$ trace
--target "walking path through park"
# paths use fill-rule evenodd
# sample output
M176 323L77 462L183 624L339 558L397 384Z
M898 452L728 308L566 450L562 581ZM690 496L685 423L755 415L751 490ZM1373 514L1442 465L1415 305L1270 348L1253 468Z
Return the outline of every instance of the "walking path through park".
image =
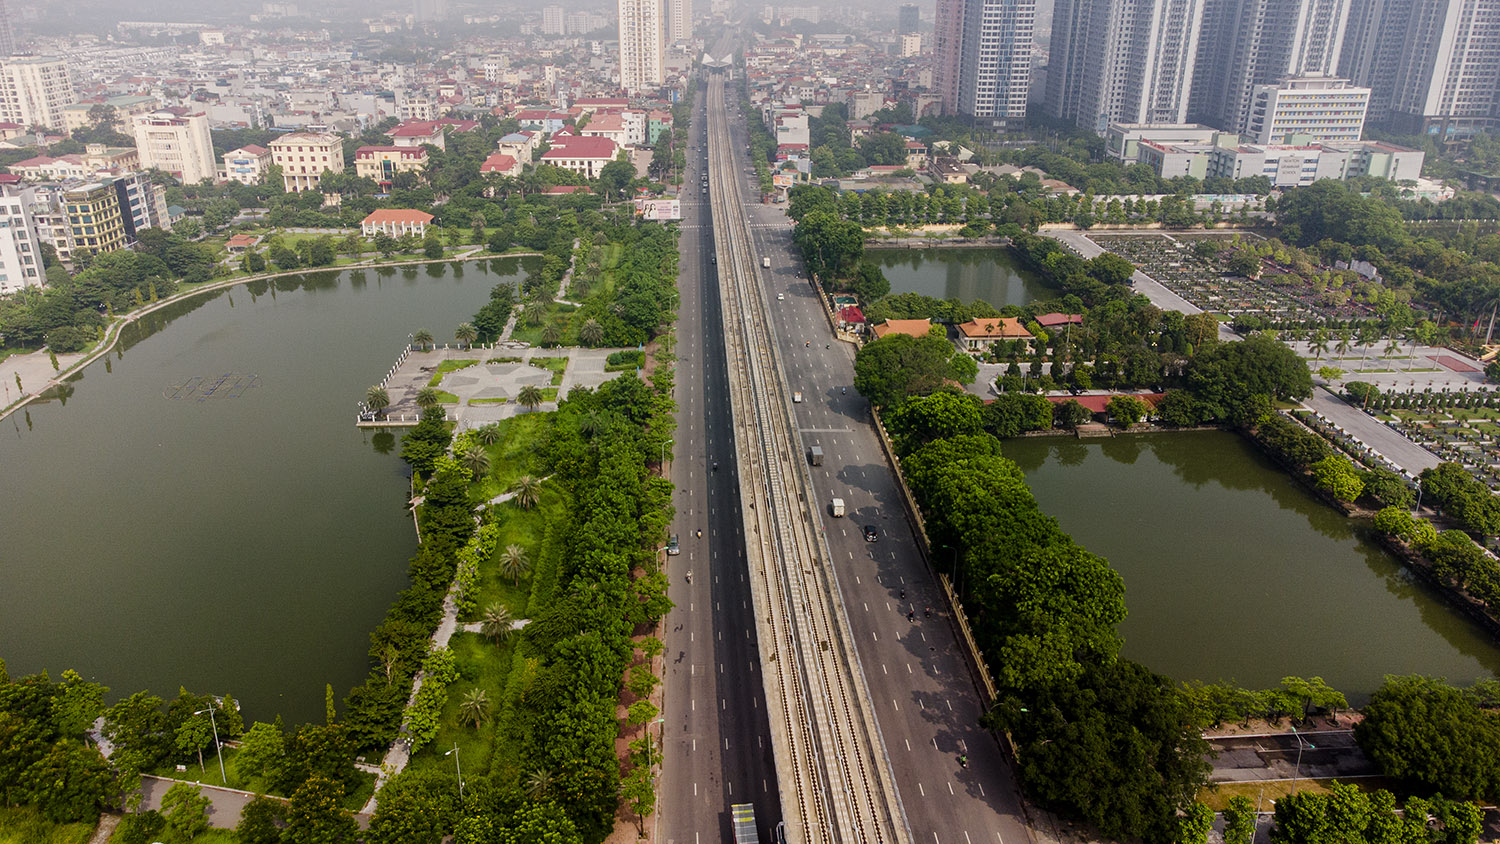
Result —
M39 394L55 384L60 371L53 368L47 350L22 354L14 354L0 361L0 385L3 389L4 400L0 407L7 407L28 395ZM58 355L59 369L64 371L85 357L84 353Z
M1132 286L1138 292L1144 295L1159 308L1190 314L1203 313L1202 309L1192 304L1137 268L1132 277ZM1037 234L1057 240L1085 259L1092 259L1108 251L1088 238L1084 232L1072 230L1042 230ZM1222 341L1233 341L1240 339L1226 324L1220 323L1219 336ZM1149 234L1161 235L1154 231Z

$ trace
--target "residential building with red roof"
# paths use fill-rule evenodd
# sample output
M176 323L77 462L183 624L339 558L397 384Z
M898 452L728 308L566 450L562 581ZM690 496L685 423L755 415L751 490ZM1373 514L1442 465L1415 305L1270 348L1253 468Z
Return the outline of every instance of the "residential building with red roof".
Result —
M956 326L959 334L959 346L964 351L977 351L982 350L999 341L1024 341L1028 348L1035 337L1022 326L1019 319L1010 317L987 317L968 321Z
M615 160L619 148L615 142L606 138L566 136L553 138L554 145L541 157L542 163L553 165L579 173L591 179L597 178L603 167Z
M433 215L425 212L409 209L378 209L366 217L362 222L362 232L365 237L372 237L379 233L384 233L394 238L398 238L408 233L421 237L425 235L427 225L434 219Z
M485 161L481 164L480 171L483 174L493 173L500 176L511 177L520 176L522 169L521 163L514 156L501 152L496 152L487 157Z
M1041 326L1049 329L1066 325L1083 323L1083 314L1066 314L1054 312L1036 316L1036 322Z
M873 326L872 331L877 338L882 338L895 334L901 334L919 338L927 335L932 327L931 319L889 319Z

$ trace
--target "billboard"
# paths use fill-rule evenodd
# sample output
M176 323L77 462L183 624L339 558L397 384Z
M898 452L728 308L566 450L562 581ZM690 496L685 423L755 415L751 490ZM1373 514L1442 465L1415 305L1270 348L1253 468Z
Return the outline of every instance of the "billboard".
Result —
M682 219L679 199L637 199L635 202L637 214L642 216L649 221L673 221Z

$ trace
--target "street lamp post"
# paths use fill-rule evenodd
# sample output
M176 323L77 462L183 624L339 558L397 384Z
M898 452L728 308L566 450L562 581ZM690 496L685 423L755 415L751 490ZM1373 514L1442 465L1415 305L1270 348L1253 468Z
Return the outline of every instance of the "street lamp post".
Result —
M1298 743L1298 751L1297 760L1294 769L1294 775L1292 779L1292 793L1296 794L1296 782L1300 772L1300 762L1304 746L1313 749L1317 747L1309 742L1305 742L1301 734L1297 732L1294 723L1291 727L1292 732Z
M675 443L675 439L669 439L662 443L661 450L661 463L664 467L666 463L666 456L665 454L667 446L671 445Z
M453 756L458 780L458 792L461 803L463 798L463 785L457 745L455 741L451 750L446 752L444 756Z
M222 755L222 747L217 736L216 723L214 716L214 707L210 707L193 713L194 715L209 714L219 763L221 770L221 781L224 786L228 786Z

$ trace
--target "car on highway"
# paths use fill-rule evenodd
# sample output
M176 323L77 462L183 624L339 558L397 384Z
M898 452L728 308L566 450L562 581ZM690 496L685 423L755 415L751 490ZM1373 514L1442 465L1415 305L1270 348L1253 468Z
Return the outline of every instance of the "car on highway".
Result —
M799 391L795 391L793 394L793 403L801 403L803 400L803 394Z
M672 556L680 555L681 551L678 535L674 534L670 536L666 549L667 555Z
M785 294L783 293L778 293L777 296L778 301L786 300L785 299Z
M879 535L877 527L873 525L865 525L863 528L863 535L866 542L877 542Z

